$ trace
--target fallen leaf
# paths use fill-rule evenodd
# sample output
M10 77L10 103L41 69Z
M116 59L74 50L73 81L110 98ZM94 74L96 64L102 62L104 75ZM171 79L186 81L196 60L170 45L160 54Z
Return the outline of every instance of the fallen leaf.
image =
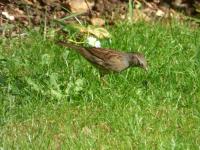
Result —
M87 4L85 0L71 0L69 3L70 8L71 12L76 13L82 13L87 12L90 8L91 10L94 5L94 2L87 2Z
M74 28L78 29L79 31L83 33L87 33L88 35L88 33L93 35L100 39L105 38L110 38L111 36L110 34L105 28L101 27L97 27L90 25L87 27L86 27L79 25L74 25Z
M157 16L162 17L166 14L161 10L157 10L156 15Z
M104 26L105 24L105 20L104 20L100 18L91 18L90 21L92 25L99 26Z

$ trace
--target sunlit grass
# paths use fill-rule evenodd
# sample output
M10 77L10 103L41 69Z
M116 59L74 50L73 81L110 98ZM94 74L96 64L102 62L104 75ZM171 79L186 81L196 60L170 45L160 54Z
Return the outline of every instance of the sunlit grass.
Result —
M149 70L147 74L143 70L137 69L130 69L119 74L109 75L106 78L108 85L103 85L99 79L98 71L74 51L70 51L66 48L59 47L49 40L44 41L43 36L38 33L30 32L29 36L25 38L11 39L1 39L0 52L0 95L1 103L0 108L1 112L0 121L1 128L0 133L0 147L4 149L47 149L51 148L74 149L164 149L198 149L200 144L200 80L199 51L200 31L189 29L189 27L175 23L171 26L165 26L161 24L153 24L137 23L132 25L124 24L120 24L111 29L112 40L101 40L103 47L107 47L127 51L139 51L145 54L149 63Z

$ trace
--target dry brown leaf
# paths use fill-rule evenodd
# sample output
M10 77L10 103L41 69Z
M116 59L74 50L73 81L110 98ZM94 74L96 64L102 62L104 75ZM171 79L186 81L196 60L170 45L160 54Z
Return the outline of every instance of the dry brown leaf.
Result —
M14 10L15 14L18 13L16 14L23 15L24 13L25 12L19 9L20 8L15 8Z
M69 3L70 8L71 12L76 13L84 13L88 11L90 8L91 10L94 5L94 2L87 2L87 4L85 0L71 0Z
M91 18L90 21L92 25L99 26L104 26L105 24L105 20L104 20L100 18Z
M103 38L109 38L112 36L110 34L105 28L101 27L96 27L91 25L87 27L82 26L78 25L74 25L75 29L76 28L81 32L94 35L95 36L98 38L102 39Z
M165 14L165 12L161 10L157 10L156 12L156 16L161 17L163 17Z
M95 28L92 26L88 26L87 28L88 32L92 34L101 39L104 38L110 38L111 36L109 32L104 28L103 27Z

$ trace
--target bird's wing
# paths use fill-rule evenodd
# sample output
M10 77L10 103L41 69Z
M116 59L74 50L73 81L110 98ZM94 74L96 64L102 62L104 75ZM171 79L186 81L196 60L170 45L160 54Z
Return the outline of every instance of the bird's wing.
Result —
M128 68L128 63L125 58L124 54L121 52L112 50L112 49L96 48L91 48L87 50L93 54L93 56L94 56L100 59L101 61L99 65L100 65L109 70L111 70L119 72L126 68L127 66Z
M109 59L113 57L113 56L121 54L121 52L115 51L111 49L103 48L97 48L93 47L91 48L86 48L89 52L100 59L105 60L111 60Z

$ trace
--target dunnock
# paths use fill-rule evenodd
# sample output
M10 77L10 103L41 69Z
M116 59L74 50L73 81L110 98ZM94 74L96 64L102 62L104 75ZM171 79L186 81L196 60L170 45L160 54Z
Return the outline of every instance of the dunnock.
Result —
M90 62L95 66L100 69L101 76L102 75L103 75L110 72L120 72L130 67L139 67L144 69L147 70L147 62L143 54L138 52L121 52L110 49L104 48L86 47L78 46L78 45L62 41L58 41L57 43L59 44L75 50L79 53L86 59Z

